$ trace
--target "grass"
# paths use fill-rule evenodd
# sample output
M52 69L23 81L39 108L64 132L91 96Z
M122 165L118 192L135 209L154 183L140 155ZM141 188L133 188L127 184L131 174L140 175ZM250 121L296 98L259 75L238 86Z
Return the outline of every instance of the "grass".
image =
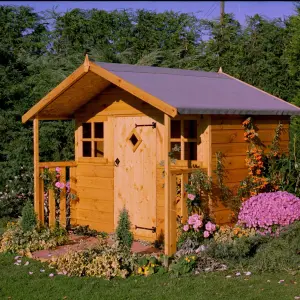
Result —
M0 299L22 300L49 299L53 300L60 299L85 300L83 299L93 300L110 299L115 300L122 299L139 300L188 299L196 299L200 300L205 299L224 300L251 299L255 300L264 299L274 299L278 300L289 299L294 299L295 296L300 296L300 274L294 275L284 273L266 274L262 275L254 274L248 277L245 276L226 278L227 273L217 273L175 278L168 274L151 276L147 278L143 277L132 277L125 280L121 279L108 281L96 278L71 278L59 275L50 279L49 274L55 271L50 269L44 264L31 260L29 266L23 266L27 259L23 257L21 266L14 265L14 256L7 254L0 254ZM279 284L278 281L284 279L285 283ZM47 270L43 273L39 272L41 268ZM30 270L33 274L29 275Z

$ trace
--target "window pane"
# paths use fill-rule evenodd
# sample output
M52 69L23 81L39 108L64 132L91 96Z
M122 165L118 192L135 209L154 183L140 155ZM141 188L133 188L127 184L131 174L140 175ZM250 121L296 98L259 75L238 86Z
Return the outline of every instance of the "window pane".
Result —
M195 142L186 142L184 146L185 148L184 159L187 160L197 160L197 143Z
M83 133L82 137L85 138L91 138L91 123L83 123L82 125Z
M104 136L104 129L103 122L95 122L94 125L94 134L95 136L93 137L98 138L103 138Z
M197 138L197 120L184 120L184 137L187 138Z
M102 141L97 141L99 142L95 142L94 147L95 152L94 157L104 157L104 142Z
M180 153L181 155L180 143L176 142L171 142L171 151L173 154L172 153L172 158L174 158L178 160L180 160L180 156L181 158Z
M181 121L179 120L171 120L171 138L180 138L181 134L181 130L180 125L181 127Z
M89 157L93 156L90 154L92 154L91 147L91 142L87 141L83 141L83 157Z

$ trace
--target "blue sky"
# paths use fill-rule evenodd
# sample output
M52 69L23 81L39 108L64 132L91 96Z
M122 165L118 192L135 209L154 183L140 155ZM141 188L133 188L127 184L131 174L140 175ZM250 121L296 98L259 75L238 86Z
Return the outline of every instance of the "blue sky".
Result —
M125 8L139 9L143 8L160 12L167 10L171 10L183 12L194 12L201 17L214 18L219 16L220 12L220 1L168 1L170 2L164 1L0 1L0 5L27 5L33 7L38 12L58 6L58 10L62 12L76 8L87 9L95 8L99 9L110 10ZM225 1L225 12L230 13L234 13L237 19L242 23L244 23L245 15L253 15L257 13L269 18L282 17L290 15L294 13L294 5L292 1Z

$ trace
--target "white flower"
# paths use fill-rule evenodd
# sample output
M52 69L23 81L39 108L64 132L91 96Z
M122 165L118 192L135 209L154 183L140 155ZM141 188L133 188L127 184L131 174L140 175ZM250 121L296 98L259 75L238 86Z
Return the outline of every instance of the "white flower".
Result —
M33 273L34 272L29 272L29 275L32 275Z
M242 273L238 272L237 271L236 276L241 276L241 274Z
M247 271L249 272L244 272L244 273L246 276L250 276L251 274L251 272Z
M227 275L226 278L231 278L232 276L231 275Z
M18 258L17 263L21 263L23 261L19 259Z
M54 275L55 274L51 273L50 272L49 277L54 277Z
M17 256L13 259L18 260L20 257L21 259L21 256Z
M24 266L28 266L29 265L29 261L27 261L24 265Z
M284 282L284 280L279 280L278 284L279 282L279 284Z
M40 269L40 273L41 271L42 273L46 271L44 269Z

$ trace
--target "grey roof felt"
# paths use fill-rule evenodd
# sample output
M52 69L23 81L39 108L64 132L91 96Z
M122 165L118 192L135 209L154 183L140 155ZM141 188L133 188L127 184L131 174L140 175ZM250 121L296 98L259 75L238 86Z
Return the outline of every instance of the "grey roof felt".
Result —
M133 84L137 87L167 103L176 108L180 114L241 114L264 115L300 115L300 109L284 101L256 89L246 84L220 73L197 71L131 65L96 62L98 65L125 80Z

